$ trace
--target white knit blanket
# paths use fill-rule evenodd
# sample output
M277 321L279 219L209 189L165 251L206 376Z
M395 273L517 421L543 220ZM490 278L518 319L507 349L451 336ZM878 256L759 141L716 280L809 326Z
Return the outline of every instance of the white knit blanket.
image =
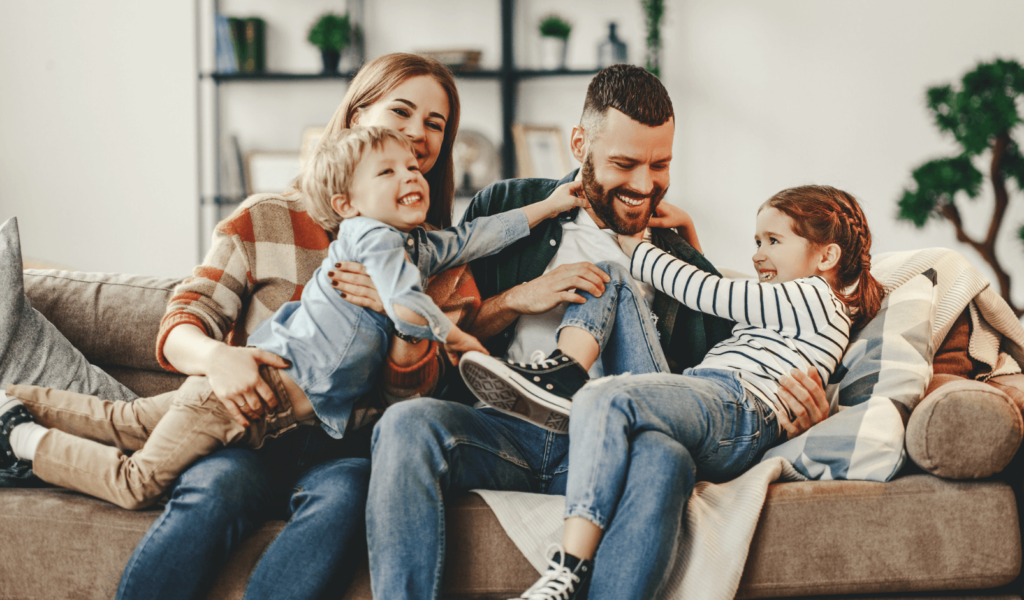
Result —
M737 478L722 484L698 482L690 499L667 578L658 594L658 599L731 600L736 595L749 549L766 496L769 484L777 480L794 481L805 479L784 459L779 458L758 464ZM527 493L474 490L486 501L513 542L539 573L547 570L545 551L549 545L561 542L565 496L551 496Z

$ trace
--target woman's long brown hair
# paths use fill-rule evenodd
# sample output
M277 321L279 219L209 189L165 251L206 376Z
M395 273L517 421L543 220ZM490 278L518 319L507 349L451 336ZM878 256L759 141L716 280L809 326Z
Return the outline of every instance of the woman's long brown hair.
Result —
M828 186L810 185L782 190L763 204L760 210L771 206L792 218L794 232L817 246L835 243L842 249L834 286L837 297L852 309L852 325L855 330L862 327L878 313L885 289L870 273L871 261L870 252L872 241L867 221L860 206L850 194Z
M351 127L356 113L374 104L390 91L411 77L428 75L434 78L447 93L449 104L449 113L442 143L437 160L431 170L423 175L430 186L430 205L425 222L439 228L450 227L452 218L455 186L454 177L454 165L452 151L460 120L460 102L453 75L447 67L434 59L408 53L392 53L380 57L363 66L352 81L341 103L332 117L321 140L328 138L331 134Z

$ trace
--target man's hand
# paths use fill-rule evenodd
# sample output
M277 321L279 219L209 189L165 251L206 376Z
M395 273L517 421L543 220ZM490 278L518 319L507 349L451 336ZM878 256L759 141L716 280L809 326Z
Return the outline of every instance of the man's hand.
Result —
M585 302L584 298L575 292L581 289L599 298L604 292L604 284L610 281L609 275L588 261L578 263L561 265L539 277L509 290L506 303L508 307L520 314L539 314L547 312L562 302L578 304Z
M246 418L255 420L260 418L266 410L275 410L279 402L270 386L259 376L259 365L264 364L279 368L286 368L290 365L286 360L272 353L254 348L242 348L223 345L213 356L211 362L206 371L206 375L215 394L235 420L244 427L248 427L250 423Z
M446 343L444 345L444 349L452 365L457 366L459 361L459 357L466 352L472 351L476 351L489 356L489 352L485 349L478 339L466 333L456 326L453 326L449 332Z
M828 417L830 409L820 377L814 368L809 368L807 374L797 369L792 369L789 376L783 376L780 381L779 398L794 416L794 420L790 421L782 411L778 415L779 421L791 439L805 432L812 426Z
M689 214L682 209L673 205L663 201L658 206L655 214L650 220L647 226L655 228L676 228L681 236L692 246L699 252L702 252L693 221Z
M355 305L369 309L380 314L385 314L382 303L374 283L366 273L365 269L360 263L352 262L340 262L335 264L335 269L327 273L332 282L332 286L341 293L342 298Z

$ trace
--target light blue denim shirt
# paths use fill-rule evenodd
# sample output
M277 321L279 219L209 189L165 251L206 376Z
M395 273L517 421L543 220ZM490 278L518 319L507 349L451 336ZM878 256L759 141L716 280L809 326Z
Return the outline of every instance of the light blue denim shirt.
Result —
M453 325L423 290L428 277L447 269L496 253L510 244L529 235L528 221L523 210L514 210L431 233L418 227L406 234L373 219L358 217L342 221L337 240L330 244L327 257L302 291L301 300L286 303L252 333L247 343L287 359L292 364L285 371L307 395L325 430L334 438L342 437L355 402L371 389L378 369L385 359L391 333L394 327L407 335L444 342ZM327 274L340 260L362 263L377 289L387 316L354 305L341 298ZM392 307L397 303L424 317L428 325L416 325L397 319Z

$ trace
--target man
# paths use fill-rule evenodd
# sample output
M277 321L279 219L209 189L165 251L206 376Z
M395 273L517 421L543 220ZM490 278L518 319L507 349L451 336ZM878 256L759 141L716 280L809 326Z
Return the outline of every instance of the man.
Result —
M484 301L474 330L493 355L525 360L537 349L546 355L555 347L554 332L566 303L583 301L574 289L600 295L608 276L591 263L603 260L629 265L614 235L636 233L646 228L668 188L675 122L670 98L658 79L635 66L617 65L599 72L590 84L580 125L573 128L570 150L583 167L560 181L532 179L500 182L479 193L466 213L466 220L531 204L556 194L585 193L591 207L539 224L528 237L494 256L471 264ZM566 492L568 437L490 408L475 409L464 404L419 398L390 407L374 431L367 521L371 576L375 598L439 598L444 555L444 498L476 488L555 494ZM590 598L648 598L664 576L681 514L670 511L678 492L679 455L657 435L640 435L631 448L631 474L616 514L595 557ZM670 368L676 372L697 363L711 346L729 335L732 323L691 312L661 294L647 293ZM819 385L802 376L792 387L797 423L786 423L787 432L798 434L828 411ZM652 243L704 269L715 269L676 232L666 229L651 230ZM569 572L561 588L551 587L551 599L578 590L578 574ZM592 375L615 374L615 365L595 365ZM631 560L640 545L651 560Z

